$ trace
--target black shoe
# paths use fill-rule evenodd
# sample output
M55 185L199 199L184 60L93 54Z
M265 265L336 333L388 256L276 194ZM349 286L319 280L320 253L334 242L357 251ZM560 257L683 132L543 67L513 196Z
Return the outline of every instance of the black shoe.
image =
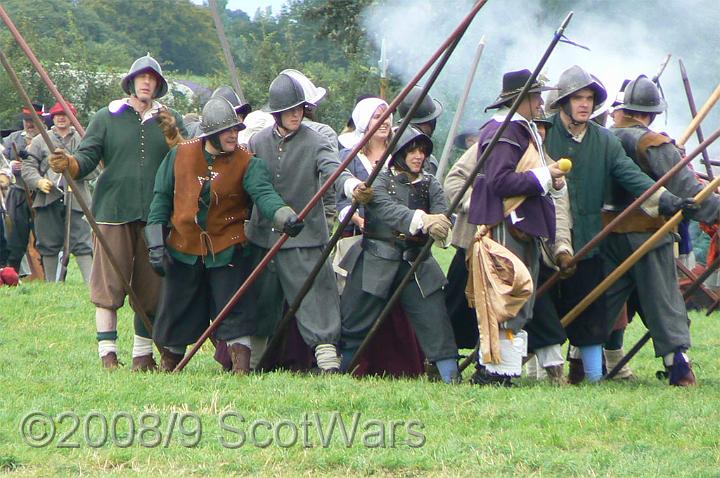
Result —
M426 360L424 364L425 372L428 380L432 382L442 382L442 378L438 369L435 363Z
M500 386L509 388L516 386L512 381L512 377L492 373L487 371L485 367L481 365L476 365L476 370L470 378L470 382L472 385L485 386Z

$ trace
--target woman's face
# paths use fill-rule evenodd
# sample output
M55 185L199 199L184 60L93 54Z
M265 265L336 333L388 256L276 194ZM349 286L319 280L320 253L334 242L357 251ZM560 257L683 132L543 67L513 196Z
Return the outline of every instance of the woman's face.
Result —
M383 121L378 129L372 137L376 139L387 140L390 134L392 121L392 115L388 115L388 117ZM372 129L376 125L387 108L386 106L382 105L377 108L374 113L370 121L368 126L368 130Z
M405 159L405 163L412 174L419 174L422 170L423 164L426 158L426 155L422 148L417 147L407 152Z

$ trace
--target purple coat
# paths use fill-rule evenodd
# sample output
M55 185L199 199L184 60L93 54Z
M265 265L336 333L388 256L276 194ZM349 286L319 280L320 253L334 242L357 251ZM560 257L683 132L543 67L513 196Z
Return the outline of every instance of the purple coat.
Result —
M555 211L552 198L546 194L536 176L530 171L519 173L515 171L518 163L528 147L531 135L527 127L517 121L511 121L488 157L481 173L477 177L475 181L467 220L472 224L493 226L503 220L503 200L508 197L517 196L527 196L524 202L515 210L516 216L524 219L513 224L508 217L508 223L531 236L548 238L554 241L555 231ZM484 124L480 131L478 157L482 155L501 123L493 119Z

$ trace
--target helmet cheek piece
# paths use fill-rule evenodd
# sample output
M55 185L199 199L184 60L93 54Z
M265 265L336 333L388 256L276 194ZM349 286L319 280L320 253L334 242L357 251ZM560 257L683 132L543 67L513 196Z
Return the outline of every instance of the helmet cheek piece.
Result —
M214 148L218 151L222 152L222 144L220 141L220 133L214 133L204 139L204 140L213 145L213 149Z
M283 111L275 112L271 113L275 120L276 124L284 129L289 131L290 129L285 126L282 121L282 115L284 111L288 111L289 110L285 110ZM305 117L305 108L303 108L303 117Z
M567 115L570 119L571 124L575 125L579 125L585 123L579 121L573 116L571 102L571 96L563 98L559 101L561 110ZM590 110L594 110L594 96L593 99L593 106Z
M223 151L221 142L219 137L221 132L218 132L211 135L206 138L209 143L217 150L222 152Z

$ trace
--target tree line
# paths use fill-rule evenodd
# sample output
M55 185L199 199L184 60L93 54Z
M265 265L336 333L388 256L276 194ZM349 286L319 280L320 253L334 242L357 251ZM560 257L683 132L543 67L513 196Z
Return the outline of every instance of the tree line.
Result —
M118 82L133 60L149 52L160 62L169 80L191 80L212 89L222 84L231 84L209 7L186 0L149 0L141 4L122 0L7 0L2 5L67 100L76 104L81 122L86 123L94 112L122 94ZM342 128L358 93L378 94L380 76L373 66L379 53L366 39L359 17L363 9L377 0L289 0L279 13L261 9L251 18L244 12L226 10L227 0L219 0L218 4L245 95L255 109L266 104L268 86L280 70L287 68L299 69L331 92L321 110L322 120L336 128ZM30 96L50 107L55 101L6 28L0 28L0 45L24 82ZM0 76L0 125L5 129L18 126L18 114L22 105L7 76ZM166 101L183 112L201 109L201 101L175 94Z

